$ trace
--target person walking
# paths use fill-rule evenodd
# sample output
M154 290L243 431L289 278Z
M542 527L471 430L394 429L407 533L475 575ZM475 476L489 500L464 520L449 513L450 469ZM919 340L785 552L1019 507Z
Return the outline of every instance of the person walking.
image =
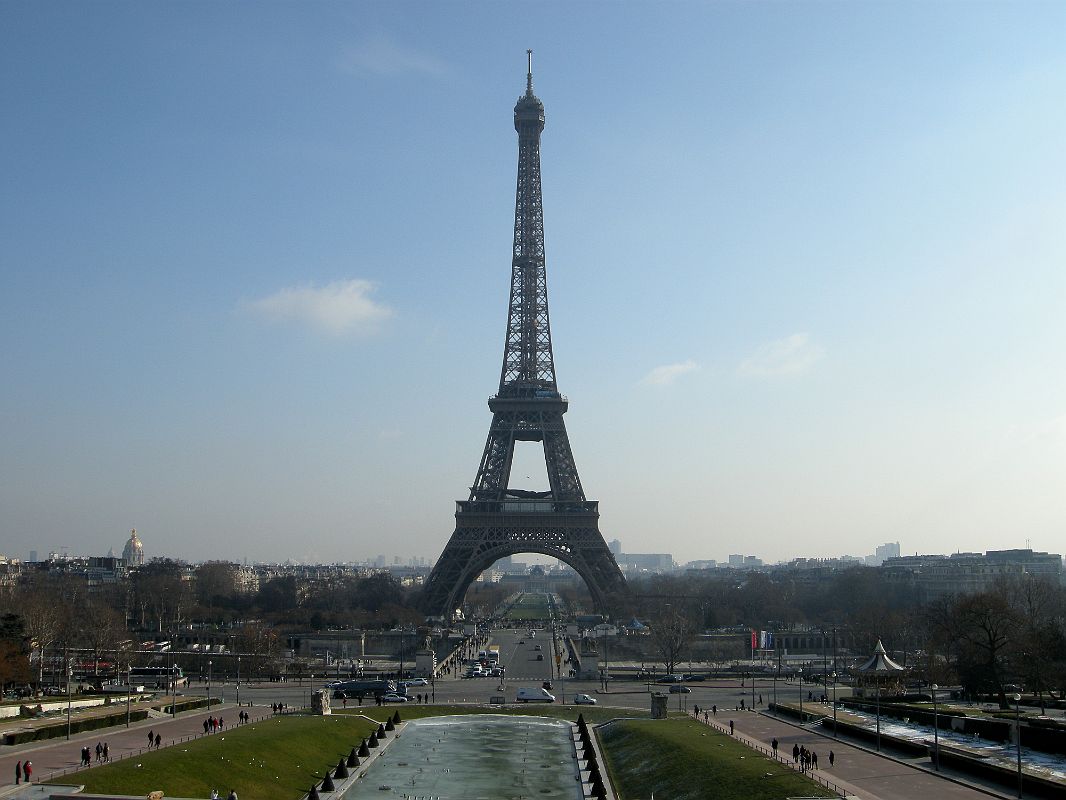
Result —
M148 733L148 748L150 749L154 742L154 733L151 729Z
M729 720L729 724L730 734L731 736L734 735L734 724L733 720Z
M778 746L779 745L778 741L775 736L772 740L771 744L773 753L775 757L777 756Z
M106 763L110 761L109 752L109 743L104 741L103 746L103 761Z
M157 733L156 733L155 738L155 745L156 749L159 749L161 745L161 734Z
M95 748L96 758L97 763L102 761L103 748L102 743L98 742Z
M829 761L831 768L834 764L835 760L835 756L834 751L830 750L829 755Z
M816 752L812 751L811 756L812 769L817 770L818 768L818 757Z
M798 761L800 752L799 744L795 744L792 751L794 763Z
M22 762L23 761L19 760L16 765L15 771L16 779L16 785L20 784L22 779L23 771Z
M27 784L32 782L31 778L32 774L32 761L26 760L23 765L24 780Z

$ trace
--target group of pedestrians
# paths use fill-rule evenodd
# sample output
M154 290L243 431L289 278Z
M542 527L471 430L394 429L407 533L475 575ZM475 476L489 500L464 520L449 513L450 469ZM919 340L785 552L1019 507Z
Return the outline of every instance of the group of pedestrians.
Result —
M161 747L162 738L161 734L157 733L152 730L147 733L148 739L148 750L153 748L158 749Z
M802 771L815 770L819 768L818 756L816 752L809 750L804 746L798 744L794 744L792 752L794 763L798 763ZM830 767L834 766L835 760L835 754L831 749L828 756ZM778 743L775 737L772 743L773 750L776 756Z
M272 714L280 714L285 712L288 708L287 704L281 703L272 703Z
M33 766L31 761L26 759L25 763L21 760L17 762L15 770L16 780L16 784L21 784L24 778L26 783L31 783Z
M222 717L209 716L208 718L203 721L204 734L219 732L224 728L224 721ZM242 715L245 712L241 712Z
M95 747L96 763L106 763L110 761L109 746L107 742L100 743L98 742ZM81 749L81 766L90 766L92 762L92 751L88 745Z

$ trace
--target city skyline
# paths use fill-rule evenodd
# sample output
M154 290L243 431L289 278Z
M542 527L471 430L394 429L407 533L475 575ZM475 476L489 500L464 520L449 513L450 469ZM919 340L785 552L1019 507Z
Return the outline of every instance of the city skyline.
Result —
M0 34L7 180L0 192L2 254L0 442L0 551L19 556L61 548L105 552L133 527L145 533L148 551L189 560L352 561L399 541L407 552L436 560L454 526L454 501L466 497L485 434L504 339L514 192L513 103L524 88L527 47L547 117L542 149L549 295L560 390L571 399L567 430L588 496L600 501L600 530L632 552L670 552L680 562L751 551L768 561L869 553L886 541L923 542L922 553L1024 548L1056 552L1066 526L1066 376L1064 161L1066 58L1059 40L1066 9L1052 4L668 4L668 12L638 4L546 3L535 9L472 3L453 9L427 4L95 4L90 8L10 2ZM513 472L520 488L544 489L543 465L519 452Z

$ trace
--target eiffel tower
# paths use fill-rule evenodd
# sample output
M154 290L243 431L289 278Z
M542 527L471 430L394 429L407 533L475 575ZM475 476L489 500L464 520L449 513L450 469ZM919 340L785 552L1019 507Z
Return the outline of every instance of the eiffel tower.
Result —
M540 160L540 136L544 126L544 107L532 88L531 51L527 51L529 62L526 91L514 108L514 123L519 142L519 151L509 312L499 392L487 402L493 416L481 462L468 501L457 501L456 529L427 580L420 599L424 613L450 618L479 574L501 558L517 553L534 552L554 557L571 566L583 578L598 608L606 611L626 588L625 580L598 528L598 502L586 500L567 436L563 416L569 405L557 388L548 315ZM508 488L516 441L542 442L550 490L537 492Z

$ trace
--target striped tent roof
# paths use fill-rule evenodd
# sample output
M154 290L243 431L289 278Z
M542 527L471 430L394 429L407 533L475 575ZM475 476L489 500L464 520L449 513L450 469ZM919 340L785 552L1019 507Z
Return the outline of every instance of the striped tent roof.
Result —
M858 671L864 673L885 674L904 671L904 667L893 661L888 655L880 639L878 639L876 648L870 659L862 665L858 667Z

